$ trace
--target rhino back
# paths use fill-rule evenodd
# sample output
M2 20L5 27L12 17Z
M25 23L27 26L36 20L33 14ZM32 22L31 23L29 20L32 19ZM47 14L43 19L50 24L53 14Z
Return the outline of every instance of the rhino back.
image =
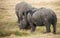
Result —
M41 8L35 12L32 16L32 22L36 24L40 24L44 23L44 20L50 20L51 21L53 17L52 18L52 14L53 16L52 11L50 12L51 11L45 8Z

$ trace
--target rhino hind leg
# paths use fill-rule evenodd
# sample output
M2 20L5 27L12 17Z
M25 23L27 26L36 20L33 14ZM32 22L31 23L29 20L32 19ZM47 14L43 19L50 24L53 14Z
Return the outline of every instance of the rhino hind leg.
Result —
M57 18L56 15L52 21L53 31L54 34L56 34L56 26L57 22Z
M56 34L56 24L53 24L53 33Z
M52 23L53 27L53 33L56 34L56 23L54 23L56 22Z
M46 31L47 33L51 32L50 26L52 25L48 23L46 25Z
M50 25L51 27L51 23L46 20L45 20L44 24L46 27L46 32L43 33L47 33L51 32Z

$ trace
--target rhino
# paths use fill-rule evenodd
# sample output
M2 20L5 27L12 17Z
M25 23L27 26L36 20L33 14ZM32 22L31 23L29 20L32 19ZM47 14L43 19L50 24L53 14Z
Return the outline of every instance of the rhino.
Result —
M57 17L54 11L48 8L47 8L41 7L43 8L36 9L38 10L33 13L33 14L29 12L27 15L27 19L31 27L31 31L34 32L36 28L36 26L45 26L46 27L46 31L47 33L51 32L50 26L52 25L53 27L53 32L55 35L56 31L56 27L57 21Z
M20 29L24 29L27 30L31 28L31 27L27 19L27 17L26 19L24 15L23 14L21 22L19 23L19 27ZM32 8L31 10L27 11L27 15L30 11L32 14L37 10L37 8ZM33 13L32 12L33 10Z
M23 26L21 25L19 26L25 27L24 26L28 29L30 27L31 31L34 32L37 26L45 26L46 28L46 33L52 32L51 31L50 27L52 24L53 28L53 32L55 35L56 31L56 27L57 21L57 17L54 11L48 8L47 8L41 7L43 8L40 8L36 10L31 12L31 10L27 15L27 19L28 23L24 24L22 22ZM28 25L29 27L27 27ZM22 29L23 29L23 28L22 27ZM26 28L24 28L24 29L25 29Z
M22 2L17 4L16 3L15 12L18 19L18 23L20 24L21 20L22 22L23 16L25 16L25 20L27 16L26 16L28 11L32 9L32 6L29 4L25 2Z

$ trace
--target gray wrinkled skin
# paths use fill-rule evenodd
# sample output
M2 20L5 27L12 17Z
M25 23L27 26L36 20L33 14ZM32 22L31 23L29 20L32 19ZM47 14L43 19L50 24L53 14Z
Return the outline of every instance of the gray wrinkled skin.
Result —
M32 32L34 32L36 28L37 24L39 26L45 25L46 27L46 32L49 32L47 33L51 32L50 27L52 23L53 29L53 33L56 33L56 29L57 19L55 12L50 9L42 8L39 9L35 12L33 14L29 13L28 12L27 19L28 20L30 25L32 29Z

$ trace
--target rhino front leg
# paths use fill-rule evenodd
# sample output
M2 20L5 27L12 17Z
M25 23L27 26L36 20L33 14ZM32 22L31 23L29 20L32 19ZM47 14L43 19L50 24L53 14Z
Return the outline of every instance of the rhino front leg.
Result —
M20 21L19 12L16 11L16 14L18 19L18 23L20 23Z
M31 28L31 32L34 32L36 28L36 25L31 23L30 22Z

